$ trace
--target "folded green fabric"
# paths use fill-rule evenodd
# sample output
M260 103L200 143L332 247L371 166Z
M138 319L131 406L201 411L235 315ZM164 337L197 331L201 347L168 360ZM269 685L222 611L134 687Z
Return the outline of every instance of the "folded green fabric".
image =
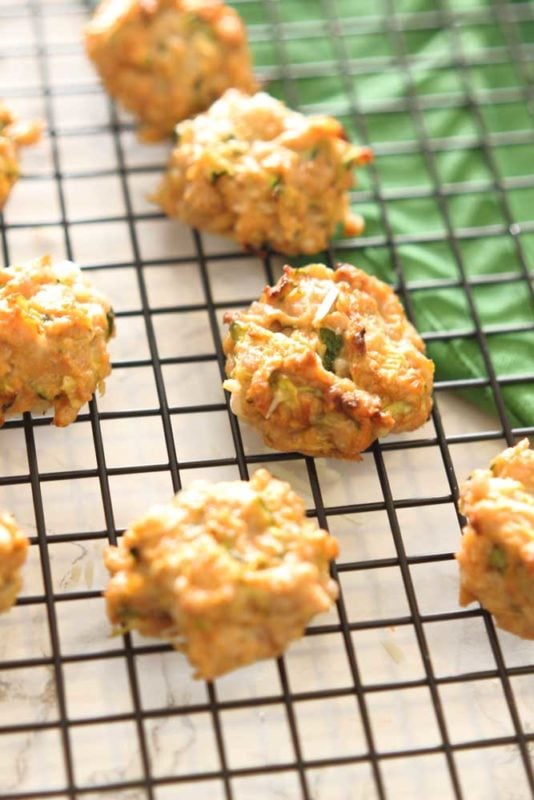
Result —
M436 4L427 0L383 0L371 7L366 0L284 0L280 3L245 1L234 3L247 22L258 69L265 76L269 92L304 111L331 113L341 119L351 140L372 145L376 153L375 167L360 173L353 205L367 220L362 242L334 241L334 255L395 284L399 269L408 291L407 307L420 332L429 334L428 351L436 363L438 380L490 379L462 277L468 282L491 362L513 427L534 425L534 310L529 279L533 279L534 235L523 223L534 220L534 170L532 121L524 90L532 75L526 62L517 60L519 42L534 44L534 22L511 22L518 46L512 47L489 0L448 0L449 16L436 15ZM462 391L472 400L495 413L493 390L485 385ZM447 339L432 338L435 332L447 332ZM520 376L531 376L531 380L513 381ZM520 3L509 4L512 12Z

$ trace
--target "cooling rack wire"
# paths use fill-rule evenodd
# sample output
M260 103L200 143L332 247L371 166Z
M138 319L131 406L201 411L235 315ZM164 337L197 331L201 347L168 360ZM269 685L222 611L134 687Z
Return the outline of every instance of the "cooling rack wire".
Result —
M436 354L463 341L479 367L480 377L469 376L452 356L439 373L433 417L422 430L378 443L355 465L269 452L231 416L222 389L221 320L224 310L245 305L281 272L279 258L252 258L225 241L191 231L167 220L145 200L165 162L167 147L137 144L131 122L105 96L82 52L79 36L89 5L75 0L0 0L0 91L23 116L44 116L48 133L40 146L24 154L24 174L0 222L3 263L49 253L77 260L115 303L118 330L107 394L89 405L70 429L52 429L47 418L10 420L0 432L0 500L32 535L24 592L13 610L0 620L0 797L136 800L328 800L413 799L526 800L532 796L534 673L531 645L499 631L480 608L459 609L454 558L461 524L455 506L459 481L505 446L534 429L518 425L507 409L512 393L534 388L532 357L520 374L499 373L495 366L495 341L534 342L531 310L534 244L533 94L534 4L527 2L380 0L308 0L303 21L301 1L249 0L234 3L248 24L259 73L273 92L298 109L336 114L356 140L373 146L378 157L352 196L368 222L360 240L335 242L323 257L330 265L345 259L395 283L409 313ZM191 681L185 660L164 644L132 635L111 639L100 593L107 583L100 555L135 515L200 476L213 480L245 477L262 463L303 493L310 514L339 537L342 550L334 571L342 592L336 610L316 621L282 659L254 665L210 684ZM518 299L513 318L489 317L483 296L513 288ZM445 297L453 310L440 329L424 327L424 310ZM485 402L486 411L477 410L465 397Z

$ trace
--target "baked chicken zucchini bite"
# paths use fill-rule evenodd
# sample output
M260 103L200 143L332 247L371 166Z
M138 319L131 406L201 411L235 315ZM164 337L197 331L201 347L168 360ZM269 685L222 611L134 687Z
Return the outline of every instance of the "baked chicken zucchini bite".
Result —
M258 87L251 71L251 60L244 26L237 12L218 0L103 0L85 31L87 53L93 61L108 92L141 121L140 135L147 140L157 140L170 136L176 123L205 109L230 86L252 92Z
M18 528L14 519L10 514L0 511L0 612L7 611L14 603L21 586L20 570L26 559L28 547L28 539Z
M266 286L259 300L243 311L228 312L224 317L230 327L223 344L227 359L225 388L230 392L233 412L259 430L266 444L278 450L294 450L308 455L360 460L360 454L378 437L391 432L410 431L423 424L430 414L434 364L425 356L423 342L406 318L400 302L391 288L384 283L349 265L341 265L334 271L321 264L313 264L298 270L286 266L282 277L274 287Z
M1 211L13 186L18 179L20 172L18 154L19 148L37 142L41 136L44 125L39 121L24 123L19 121L17 116L0 100L0 211Z
M502 628L521 637L534 639L534 454L526 438L513 447L507 449L492 461L488 469L476 469L461 489L460 508L467 521L457 557L460 568L460 603L464 606L476 600L494 616L496 623Z
M262 92L249 96L235 90L229 90L207 112L176 126L177 143L172 153L166 174L153 199L168 215L199 229L235 238L244 248L259 251L269 248L285 254L315 253L324 248L339 226L346 235L358 235L363 229L363 219L350 213L348 191L353 184L353 168L366 163L373 157L369 149L348 144L341 123L328 116L305 116L289 109L281 102Z
M70 262L53 263L49 255L36 260L0 269L0 426L4 424L6 416L30 411L40 413L50 407L54 408L54 423L59 426L65 426L74 421L80 408L92 397L97 388L103 393L105 379L111 370L107 344L114 331L114 315L109 302L93 288L77 266Z
M106 593L108 616L119 632L135 629L143 634L168 639L176 649L184 652L196 671L195 677L209 679L260 659L279 656L292 640L299 638L312 617L329 609L337 597L337 584L329 577L329 562L339 553L336 540L306 517L304 503L288 484L272 477L266 469L260 469L248 481L223 482L211 485L200 481L178 494L170 504L154 507L127 530L117 547L109 547L104 559L112 577Z

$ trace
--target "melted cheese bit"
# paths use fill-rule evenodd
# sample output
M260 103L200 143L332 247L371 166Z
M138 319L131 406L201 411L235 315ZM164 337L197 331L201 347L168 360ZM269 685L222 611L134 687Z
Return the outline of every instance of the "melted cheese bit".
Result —
M313 324L315 325L322 321L329 313L336 301L339 294L339 288L336 286L332 286L328 291L321 303L317 311L313 320Z

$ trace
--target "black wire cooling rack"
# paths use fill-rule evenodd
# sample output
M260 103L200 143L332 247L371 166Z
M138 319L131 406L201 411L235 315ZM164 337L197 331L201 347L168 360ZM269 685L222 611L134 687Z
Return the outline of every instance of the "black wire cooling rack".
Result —
M119 335L107 397L95 400L67 431L51 429L49 418L12 420L0 432L0 500L33 535L24 593L0 623L0 797L139 800L195 798L343 800L362 798L490 798L527 800L534 790L532 766L534 674L532 646L496 630L490 617L477 608L459 609L454 557L461 521L455 509L459 481L501 448L534 431L534 427L514 428L504 405L509 387L534 385L532 364L520 375L498 375L487 339L498 332L534 332L533 323L485 325L474 297L479 286L519 283L533 299L527 247L534 221L516 219L509 192L534 187L532 109L533 3L467 0L354 2L312 0L306 22L291 19L291 4L269 0L236 2L248 23L260 73L292 106L315 110L302 87L331 81L345 100L329 106L378 156L356 195L367 219L367 232L359 241L337 242L324 256L327 262L386 263L412 319L414 293L450 287L462 293L471 327L425 333L428 343L463 338L473 342L486 376L438 379L432 420L422 431L375 444L360 465L341 465L266 451L233 417L219 387L223 370L220 325L223 310L250 302L263 282L277 278L277 258L254 259L225 244L168 222L141 198L163 168L165 152L136 145L131 124L107 99L81 53L80 30L90 5L74 0L4 0L0 3L1 93L23 113L43 115L48 135L38 154L24 153L25 172L0 225L3 263L48 250L81 263L115 301ZM165 645L130 636L109 638L101 592L105 582L99 554L137 512L196 477L245 477L260 463L294 482L307 498L309 513L341 539L342 555L333 571L342 589L336 612L312 625L305 638L277 662L265 662L206 686L191 682L183 658ZM458 278L411 280L402 251L412 245L449 250ZM464 246L490 239L507 246L516 269L489 275L471 275ZM459 227L447 200L475 192L490 193L499 210L499 220ZM441 154L476 148L486 180L446 183L440 168ZM413 202L412 209L436 208L442 227L429 232L424 213L412 232L398 233L391 211L396 200ZM385 163L420 158L428 184L387 186ZM413 77L421 66L454 76L455 90L421 95ZM359 86L388 71L405 85L400 96L363 98ZM495 151L522 146L526 155L524 175L502 178ZM496 410L492 417L476 413L461 397L466 390L484 392ZM461 122L456 133L439 128L443 109L456 111ZM496 82L478 91L472 74L493 67ZM447 35L450 47L439 55L422 47L437 35ZM306 62L293 56L299 42L310 46ZM483 44L472 50L468 34L476 30Z

